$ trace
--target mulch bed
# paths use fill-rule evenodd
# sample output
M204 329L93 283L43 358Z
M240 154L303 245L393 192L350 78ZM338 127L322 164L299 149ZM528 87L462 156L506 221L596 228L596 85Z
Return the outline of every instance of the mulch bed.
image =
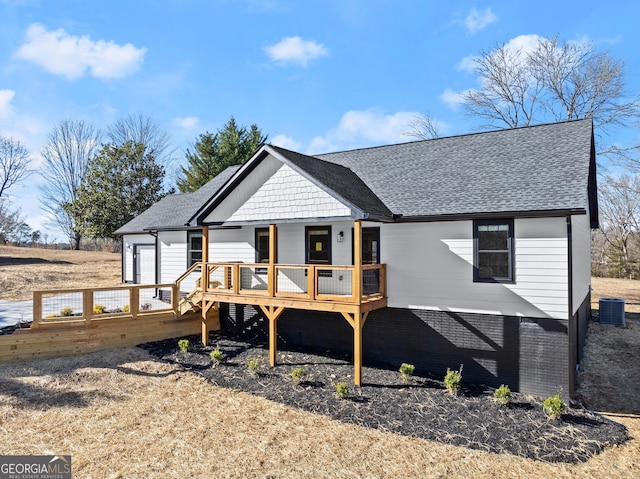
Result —
M495 453L506 453L547 462L579 463L614 445L620 445L630 439L625 427L602 416L581 407L570 408L559 420L551 420L543 412L541 402L529 396L514 394L508 406L498 406L492 398L493 390L475 385L466 385L460 395L453 396L447 392L442 381L436 378L414 377L405 385L397 371L378 367L363 367L363 387L353 387L353 368L350 357L340 356L330 351L314 351L289 348L278 352L278 366L270 368L265 337L249 338L220 332L212 334L211 346L204 347L197 336L189 336L190 348L185 354L180 351L175 340L152 342L139 346L162 360L176 364L201 376L217 386L249 393L311 412L324 415L343 422ZM334 395L338 381L348 382L350 393L348 399L340 400ZM209 353L217 347L224 353L225 360L214 367ZM307 374L298 386L292 382L291 371L302 367ZM250 374L248 365L251 358L258 358L261 365L258 374Z
M21 322L14 325L7 326L0 328L0 336L13 334L14 331L18 329L29 329L31 325L31 321L23 321L25 322Z

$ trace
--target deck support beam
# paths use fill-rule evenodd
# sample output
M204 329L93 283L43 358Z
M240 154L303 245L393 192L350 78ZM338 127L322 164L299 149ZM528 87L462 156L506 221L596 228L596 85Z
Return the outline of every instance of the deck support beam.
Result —
M271 297L275 296L276 286L276 282L275 265L277 261L277 228L276 224L269 224L269 236L268 240L269 244L269 255L268 274L267 278L268 283L267 287L268 293Z
M283 306L277 307L260 305L260 308L268 319L269 323L269 356L270 366L273 367L277 364L276 356L277 358L277 319L285 309Z
M354 384L357 386L361 386L362 372L362 330L368 316L369 312L358 312L354 313L342 312L343 317L347 320L354 330L354 352L353 356L354 366Z
M202 318L201 325L201 333L203 345L207 346L209 342L209 336L210 326L208 320L208 312L215 303L215 301L206 301L204 298L204 294L208 289L209 284L208 269L207 264L209 260L209 230L208 226L202 226L202 259L200 285L203 294L203 298L201 302L201 314Z

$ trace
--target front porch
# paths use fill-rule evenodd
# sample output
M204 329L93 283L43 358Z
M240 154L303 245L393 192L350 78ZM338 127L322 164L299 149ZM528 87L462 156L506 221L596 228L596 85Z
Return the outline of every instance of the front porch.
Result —
M200 264L200 275L197 287L203 315L220 303L246 304L259 307L269 321L269 354L271 366L275 366L277 355L277 319L286 308L340 313L354 330L354 383L360 386L362 365L362 329L370 312L387 306L386 279L386 264L362 264L362 226L360 221L354 221L354 265L308 264L277 264L276 259L277 227L274 223L269 226L269 247L268 262L254 264L235 262L209 262L209 228L203 227L203 260ZM202 321L202 342L208 344L209 328L206 320Z

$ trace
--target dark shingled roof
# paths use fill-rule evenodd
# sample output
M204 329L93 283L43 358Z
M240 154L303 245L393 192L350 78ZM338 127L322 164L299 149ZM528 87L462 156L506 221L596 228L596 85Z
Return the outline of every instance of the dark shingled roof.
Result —
M590 208L592 226L597 227L597 199L595 195L595 153L593 149L593 128L591 119L488 132L311 156L271 145L264 147L254 156L241 175L250 174L252 163L256 164L273 150L295 169L336 198L359 210L363 217L386 220L396 217L435 219L439 217L552 212L585 211ZM118 234L142 232L151 229L170 229L196 226L196 212L202 218L215 203L211 201L238 169L237 165L226 170L194 193L168 196L118 230ZM245 176L238 176L233 181L242 181Z
M195 221L190 221L199 208L215 194L241 166L230 166L196 191L192 193L175 194L166 196L129 222L118 229L115 234L126 234L141 233L150 230L157 230L181 228L188 226L195 226Z
M319 155L315 157L347 167L362 179L371 190L393 213L404 216L430 217L484 213L549 211L558 210L584 210L587 206L587 191L592 148L592 122L588 120L576 121L481 133Z

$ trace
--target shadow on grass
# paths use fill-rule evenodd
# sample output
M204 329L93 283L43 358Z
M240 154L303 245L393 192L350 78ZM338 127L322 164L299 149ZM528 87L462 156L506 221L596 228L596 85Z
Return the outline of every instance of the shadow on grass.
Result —
M37 265L64 265L73 264L72 262L60 260L47 260L40 258L27 258L5 257L0 257L0 266L14 266Z
M36 410L54 407L69 407L80 408L89 407L96 398L106 399L110 401L116 401L122 398L96 389L88 391L60 391L53 388L42 387L31 384L26 384L20 381L10 378L0 379L0 390L5 395L11 396L15 401L15 406L26 409L32 409Z

